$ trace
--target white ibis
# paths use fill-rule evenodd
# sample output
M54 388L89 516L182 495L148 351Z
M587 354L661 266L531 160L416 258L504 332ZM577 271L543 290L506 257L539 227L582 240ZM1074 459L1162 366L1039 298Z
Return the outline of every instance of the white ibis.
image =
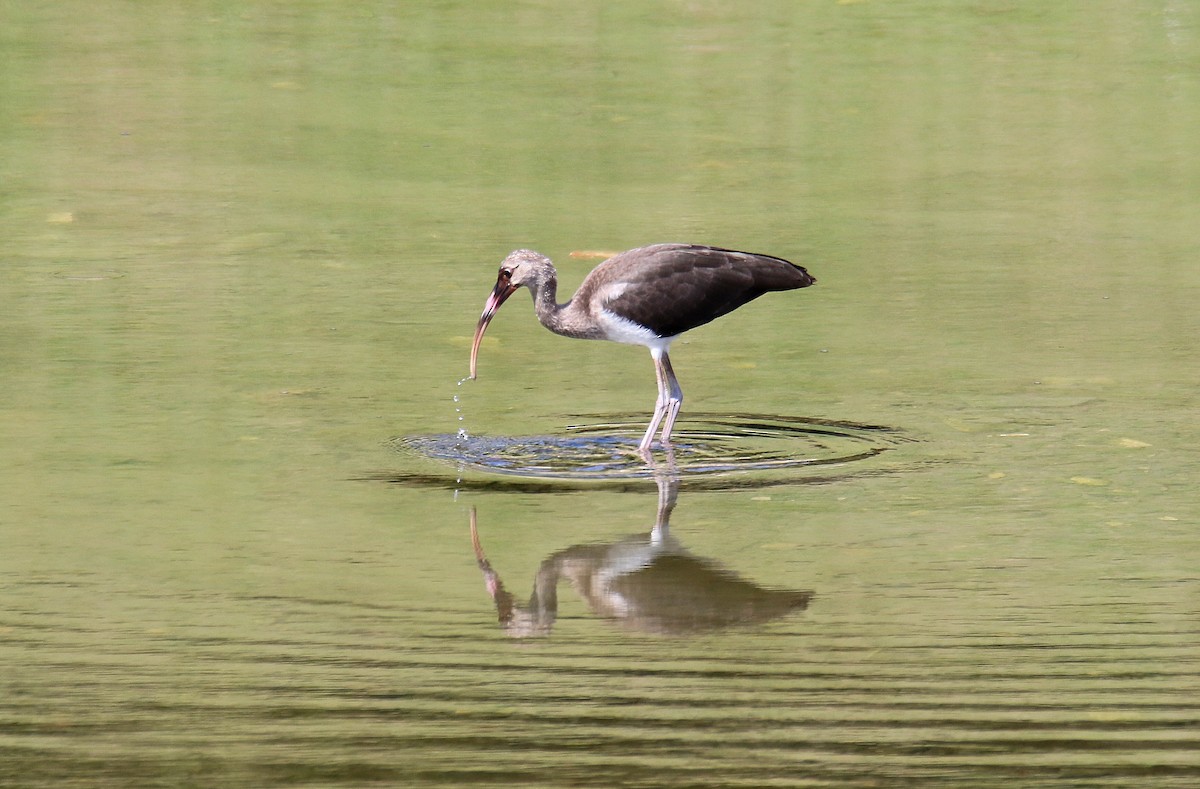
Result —
M648 347L654 361L659 392L651 422L638 448L643 454L649 450L658 426L662 424L661 443L669 447L671 432L684 397L669 360L668 347L680 334L707 323L768 292L808 287L817 281L805 269L780 258L707 246L667 243L641 247L620 253L598 265L585 279L569 302L560 305L556 302L557 273L549 257L524 248L509 254L500 266L497 282L486 302L475 333L470 358L470 379L475 379L478 350L487 327L503 302L521 286L530 288L538 320L549 330L567 337L608 340Z

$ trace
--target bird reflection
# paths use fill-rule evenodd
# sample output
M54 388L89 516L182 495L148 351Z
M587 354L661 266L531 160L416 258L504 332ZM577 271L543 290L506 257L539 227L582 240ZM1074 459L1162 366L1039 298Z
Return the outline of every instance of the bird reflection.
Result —
M550 634L557 616L557 591L560 580L566 579L597 616L608 618L632 630L667 635L701 633L733 626L763 623L806 608L812 597L812 592L764 588L741 578L716 561L689 553L669 531L669 517L676 504L679 482L678 475L658 475L658 507L656 521L649 534L636 535L608 544L581 544L562 549L542 561L534 580L532 595L524 606L510 592L485 556L479 536L476 512L471 512L470 529L475 555L503 628L508 635L520 638Z

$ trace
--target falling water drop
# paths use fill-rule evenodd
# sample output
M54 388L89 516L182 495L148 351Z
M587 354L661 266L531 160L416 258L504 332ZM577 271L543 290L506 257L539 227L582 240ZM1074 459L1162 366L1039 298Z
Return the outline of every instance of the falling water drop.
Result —
M462 405L458 394L454 394L452 399L455 405L455 410L457 417L457 421L461 424L457 432L456 438L459 443L469 440L470 436L465 428L461 423L465 422L465 417L462 411ZM456 385L460 386L470 378L465 378L458 381Z
M452 399L455 405L455 410L458 422L463 423L465 418L462 412L462 407L458 393L454 394ZM460 446L465 442L469 441L470 437L466 429L460 424L456 436L456 444ZM456 480L456 485L462 484L462 476L465 465L461 461L458 465ZM470 380L469 378L464 378L457 381L457 386L461 387L465 381ZM459 491L456 486L454 493L454 501L458 500Z

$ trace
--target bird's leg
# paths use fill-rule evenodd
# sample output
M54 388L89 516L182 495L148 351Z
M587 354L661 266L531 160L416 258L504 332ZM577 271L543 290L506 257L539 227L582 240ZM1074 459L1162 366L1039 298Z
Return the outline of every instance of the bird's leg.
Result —
M662 445L669 445L672 430L683 401L683 393L673 371L668 354L664 352L661 359L661 365L666 381L666 388L662 391L666 392L666 414L661 436Z
M645 455L649 452L656 431L667 412L670 398L670 389L667 378L667 373L663 365L664 353L651 348L652 357L654 361L658 391L658 395L655 408L649 425L638 447L639 452Z

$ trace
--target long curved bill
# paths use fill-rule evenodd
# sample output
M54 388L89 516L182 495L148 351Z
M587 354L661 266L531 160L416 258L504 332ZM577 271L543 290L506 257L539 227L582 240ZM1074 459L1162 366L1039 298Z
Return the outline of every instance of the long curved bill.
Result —
M518 289L504 280L498 280L495 287L485 303L483 312L479 320L473 341L470 358L470 379L476 379L478 352L485 332L490 322L504 301Z

